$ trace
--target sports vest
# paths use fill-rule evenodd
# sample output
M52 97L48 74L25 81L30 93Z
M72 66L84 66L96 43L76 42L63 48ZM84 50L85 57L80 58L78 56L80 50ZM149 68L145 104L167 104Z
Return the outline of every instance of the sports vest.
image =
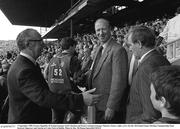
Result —
M48 80L48 84L51 91L55 93L60 93L66 91L71 91L71 87L70 78L71 80L70 73L70 63L72 55L69 53L62 53L57 55L53 58L52 59L49 64L49 67L48 71L49 69L48 73L49 71Z

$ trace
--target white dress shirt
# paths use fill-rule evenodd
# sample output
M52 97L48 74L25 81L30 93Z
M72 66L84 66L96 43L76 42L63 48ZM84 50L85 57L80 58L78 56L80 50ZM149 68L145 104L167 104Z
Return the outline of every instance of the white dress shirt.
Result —
M130 64L129 73L128 82L130 86L132 82L133 71L135 62L135 58L134 53L131 58Z

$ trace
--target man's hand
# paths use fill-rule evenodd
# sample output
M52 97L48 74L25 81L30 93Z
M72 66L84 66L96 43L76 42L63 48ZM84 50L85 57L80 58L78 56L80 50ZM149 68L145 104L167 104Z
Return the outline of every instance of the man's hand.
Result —
M108 121L112 119L114 115L114 110L113 110L109 108L107 108L105 112L105 116L104 117L106 118L103 118L107 121Z
M84 102L86 106L87 105L88 106L97 104L100 100L101 95L94 95L90 93L96 92L95 91L96 89L95 88L90 90L89 90L83 93L82 92Z

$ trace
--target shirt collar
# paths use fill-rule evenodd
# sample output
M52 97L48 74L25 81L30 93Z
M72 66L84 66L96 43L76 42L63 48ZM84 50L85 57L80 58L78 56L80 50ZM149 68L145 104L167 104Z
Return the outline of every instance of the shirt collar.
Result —
M67 50L63 50L62 53L69 53L71 52Z
M36 65L36 61L33 59L35 58L33 58L29 55L25 53L21 52L20 51L20 55L25 57L29 59L32 63Z
M73 54L75 53L69 50L64 50L60 53L65 54Z
M103 49L107 47L108 44L112 38L110 36L110 38L107 42L102 45Z
M155 49L152 49L150 50L144 54L143 55L139 60L138 62L141 63L142 61L145 57L147 55L152 51Z

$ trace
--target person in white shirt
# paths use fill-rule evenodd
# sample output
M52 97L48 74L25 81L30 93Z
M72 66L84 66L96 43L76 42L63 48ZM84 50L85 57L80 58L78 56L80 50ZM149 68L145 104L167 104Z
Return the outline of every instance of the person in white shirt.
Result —
M178 7L176 12L176 16L171 19L167 22L167 24L164 29L162 33L159 34L159 42L161 42L164 38L165 42L167 42L168 43L174 41L178 39L180 39L180 7ZM168 59L174 58L173 57L173 44L167 46L167 50L166 55ZM180 43L175 44L178 46L176 47L180 47Z

